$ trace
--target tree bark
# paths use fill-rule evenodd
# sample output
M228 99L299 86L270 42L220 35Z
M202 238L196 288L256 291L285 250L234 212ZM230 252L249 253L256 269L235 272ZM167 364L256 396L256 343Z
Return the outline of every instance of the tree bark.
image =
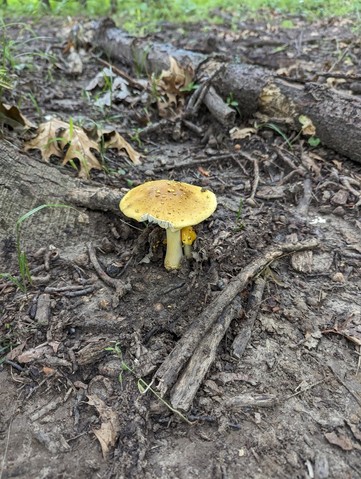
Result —
M15 228L17 219L39 205L46 204L86 205L86 201L81 201L75 193L88 188L88 182L80 181L60 172L57 168L49 164L28 157L15 149L12 145L0 139L0 273L9 272L16 264L15 237ZM39 247L51 244L59 248L68 246L74 248L80 243L84 244L93 239L99 239L108 232L104 215L96 211L81 212L81 208L45 208L31 216L23 223L22 232L22 249L35 251ZM115 200L114 211L118 207Z
M250 118L258 112L280 123L285 123L296 131L300 131L301 125L298 120L299 115L305 115L310 118L316 129L315 135L327 146L355 161L361 162L361 102L358 98L335 90L327 86L314 83L304 85L288 82L259 67L231 62L225 65L225 70L221 77L217 77L213 83L220 95L226 98L231 94L238 103L238 109L243 118ZM138 39L126 34L107 21L97 24L93 42L105 51L107 55L133 68L138 72L156 73L169 68L169 56L173 56L182 67L191 67L195 72L211 74L221 63L199 53L175 48L173 46L150 41L146 39Z

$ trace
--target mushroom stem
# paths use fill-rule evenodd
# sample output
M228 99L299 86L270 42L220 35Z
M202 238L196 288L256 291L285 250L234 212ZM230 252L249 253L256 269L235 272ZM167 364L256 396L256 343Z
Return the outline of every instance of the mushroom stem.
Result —
M164 264L167 270L179 269L180 265L183 255L182 247L181 236L180 230L172 230L171 228L167 228L166 231L167 243L167 247L165 259Z

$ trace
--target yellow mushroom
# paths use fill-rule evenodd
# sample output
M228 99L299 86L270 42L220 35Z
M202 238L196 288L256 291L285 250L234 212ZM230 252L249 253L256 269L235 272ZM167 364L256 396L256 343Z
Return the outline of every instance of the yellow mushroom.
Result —
M181 230L201 222L210 216L215 210L217 206L216 196L210 191L203 188L185 183L168 180L149 181L134 188L125 195L120 202L120 209L125 215L138 221L146 221L153 222L166 229L167 247L164 264L167 270L179 269L183 255L182 247Z
M184 228L181 230L181 238L184 249L184 253L185 257L189 259L192 258L192 245L197 237L196 233L192 227L193 226L189 226Z

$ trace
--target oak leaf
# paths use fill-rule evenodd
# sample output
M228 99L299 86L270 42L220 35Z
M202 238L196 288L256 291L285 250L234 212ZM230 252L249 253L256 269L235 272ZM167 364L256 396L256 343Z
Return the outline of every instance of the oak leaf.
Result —
M16 106L3 103L0 102L0 122L8 125L15 129L16 128L34 128L35 126L31 121L26 118Z
M37 130L37 136L31 140L27 141L24 146L24 150L26 151L34 149L39 149L43 160L49 162L50 156L55 156L61 158L63 155L62 151L58 144L57 138L57 134L60 129L68 128L69 125L57 119L54 119L47 122L40 124Z
M140 157L141 159L141 154L136 151L118 132L114 131L103 131L102 134L104 138L104 144L105 148L113 148L119 151L125 150L130 159L133 163L133 164L137 165L141 164Z
M66 153L62 163L63 165L75 159L78 159L80 167L79 172L79 177L85 178L89 177L89 173L91 169L96 169L101 170L102 166L99 161L91 150L100 151L99 145L94 140L90 139L82 128L75 126L71 129L69 127L63 131L60 141L60 145L63 150L67 147Z

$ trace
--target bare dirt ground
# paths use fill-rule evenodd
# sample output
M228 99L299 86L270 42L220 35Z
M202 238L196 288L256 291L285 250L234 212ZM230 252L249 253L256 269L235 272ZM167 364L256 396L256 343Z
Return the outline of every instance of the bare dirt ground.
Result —
M176 133L173 122L142 137L130 137L149 122L159 122L155 100L130 88L129 101L119 97L104 105L106 89L85 90L90 81L103 69L101 53L90 44L75 47L83 67L77 73L69 58L69 26L65 20L24 20L7 28L6 35L28 54L17 59L14 66L14 90L3 92L4 103L18 105L24 115L37 125L53 115L66 122L101 125L121 132L143 156L141 165L134 165L124 153L106 152L104 171L92 170L86 185L111 188L121 196L132 187L152 179L169 178L206 187L218 196L218 208L211 218L198 226L193 259L176 272L165 271L163 233L157 226L136 223L113 211L85 210L54 212L55 217L66 216L66 222L48 225L39 213L23 226L22 240L35 281L24 293L4 279L0 280L0 321L2 360L0 368L0 478L52 478L241 478L360 478L361 416L360 346L361 342L361 167L322 145L310 146L305 137L286 131L293 148L272 128L261 128L245 139L230 140L228 129L214 120L203 105L196 120L202 136L186 128ZM360 91L360 42L353 22L342 20L309 22L304 19L270 16L265 21L233 22L225 16L223 25L163 26L153 39L209 54L221 55L270 68L301 82L317 81L356 96ZM217 349L216 357L183 420L153 394L139 387L138 377L150 383L152 376L192 323L249 263L274 244L318 239L316 250L281 257L262 272L265 283L261 304L243 355L233 355L234 339L249 327L247 303L254 281L239 293L240 308ZM0 270L17 276L14 219L29 210L18 197L2 204ZM70 178L77 178L76 170L52 157L50 164L43 164L38 150L27 151L28 160ZM35 135L33 130L26 133L3 125L1 142L22 152L24 139ZM39 179L31 188L33 205L58 202L48 184ZM108 283L99 276L86 248L90 239ZM108 279L129 285L127 293L120 299ZM236 125L243 129L255 123L237 118ZM0 183L6 191L7 168L2 169ZM136 70L127 72L136 79Z

